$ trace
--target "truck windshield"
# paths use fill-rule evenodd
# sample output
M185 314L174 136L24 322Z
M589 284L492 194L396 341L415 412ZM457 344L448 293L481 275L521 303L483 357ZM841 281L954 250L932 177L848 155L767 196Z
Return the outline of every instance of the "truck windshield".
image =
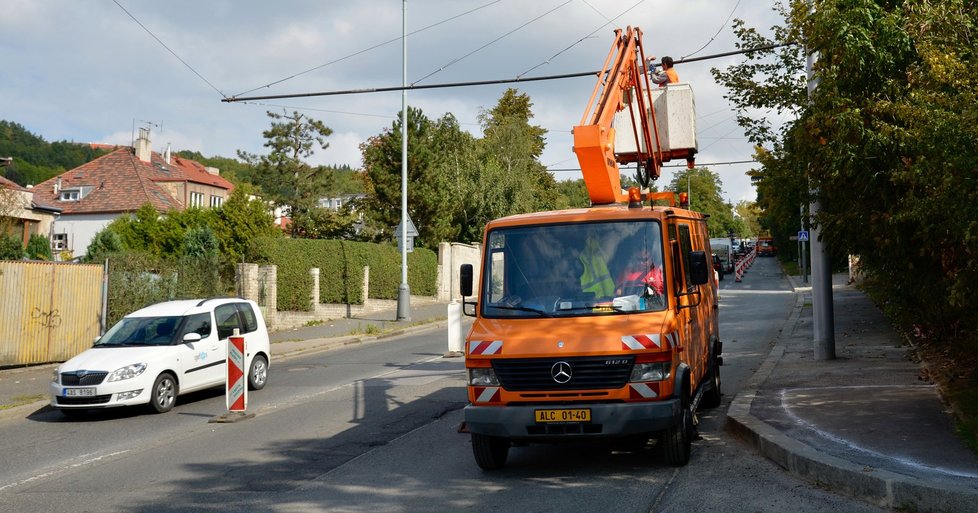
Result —
M545 225L495 229L489 233L484 269L481 304L484 316L492 318L527 318L596 315L618 315L662 310L667 307L664 278L661 227L656 220L631 220L627 221Z

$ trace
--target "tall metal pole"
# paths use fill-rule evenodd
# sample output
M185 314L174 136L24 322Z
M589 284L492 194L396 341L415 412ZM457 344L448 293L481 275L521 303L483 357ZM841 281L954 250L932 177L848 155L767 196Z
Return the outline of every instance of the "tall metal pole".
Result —
M814 355L816 360L832 360L836 358L835 349L833 300L831 262L828 250L822 239L822 230L818 223L812 222L810 236L812 280ZM808 53L806 63L809 104L819 80L814 76L813 66L816 58L814 53ZM810 214L813 222L820 209L820 194L819 190L813 190L813 201L810 205ZM808 0L808 6L812 9L812 1Z
M410 290L408 282L407 261L407 236L408 224L407 201L407 125L408 121L407 114L407 56L406 33L406 20L407 0L402 0L402 87L402 118L401 135L402 139L401 180L401 232L400 237L401 245L401 281L398 291L397 314L397 320L410 321Z

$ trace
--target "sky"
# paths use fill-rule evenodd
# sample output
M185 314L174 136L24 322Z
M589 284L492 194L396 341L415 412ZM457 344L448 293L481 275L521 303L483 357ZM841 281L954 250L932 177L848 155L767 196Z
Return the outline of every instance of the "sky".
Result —
M771 26L782 23L770 0L404 0L172 0L165 2L125 0L0 0L0 119L16 122L45 139L131 145L136 128L150 127L153 150L193 150L208 156L235 157L237 150L265 155L263 132L271 125L265 111L299 112L322 121L333 130L327 150L318 150L309 163L362 166L359 144L391 127L403 104L401 91L226 103L223 97L295 94L402 86L403 74L402 30L406 5L408 84L427 85L578 73L599 70L611 46L614 28L641 27L646 54L702 57L736 50L731 23L736 17L769 36ZM407 102L433 120L451 112L466 130L481 136L478 115L494 106L508 86L530 96L534 117L530 122L549 131L541 161L560 180L582 177L572 147L571 127L579 124L597 78L589 77L510 84L408 91ZM745 58L730 56L675 66L682 81L690 83L695 95L698 146L697 162L720 175L724 198L732 203L757 199L746 172L757 164L708 165L752 159L752 147L735 121L735 112L710 74L710 67L725 68ZM666 167L658 183L667 186L675 169Z

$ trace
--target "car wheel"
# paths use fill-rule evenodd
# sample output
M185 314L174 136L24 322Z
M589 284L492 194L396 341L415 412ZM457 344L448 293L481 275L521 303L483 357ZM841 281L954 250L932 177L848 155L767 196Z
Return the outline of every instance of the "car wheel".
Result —
M692 437L694 428L693 423L693 416L688 391L684 391L682 401L682 408L681 417L678 422L664 431L661 435L660 441L662 445L665 459L668 464L675 466L683 466L687 464L690 457Z
M155 413L166 413L174 407L178 391L177 384L174 377L168 373L163 373L155 380L151 393L150 406Z
M264 356L256 355L253 359L249 371L248 378L248 382L250 390L261 390L267 383L268 366L267 361Z
M510 445L509 441L505 439L481 434L473 433L471 436L472 447L476 462L482 470L496 470L502 468L505 464L507 458Z

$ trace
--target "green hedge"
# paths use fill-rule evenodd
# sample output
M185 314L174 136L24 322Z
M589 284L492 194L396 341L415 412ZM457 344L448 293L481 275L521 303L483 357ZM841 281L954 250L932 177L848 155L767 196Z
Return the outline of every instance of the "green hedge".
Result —
M364 266L370 266L370 299L396 299L401 279L400 253L391 245L338 240L257 238L250 244L247 260L261 264L273 264L277 266L278 309L284 311L308 311L312 309L308 299L312 284L309 268L320 268L320 302L338 304L360 304L364 302L362 285ZM436 294L437 254L430 250L418 248L408 255L408 282L413 295L432 296Z

